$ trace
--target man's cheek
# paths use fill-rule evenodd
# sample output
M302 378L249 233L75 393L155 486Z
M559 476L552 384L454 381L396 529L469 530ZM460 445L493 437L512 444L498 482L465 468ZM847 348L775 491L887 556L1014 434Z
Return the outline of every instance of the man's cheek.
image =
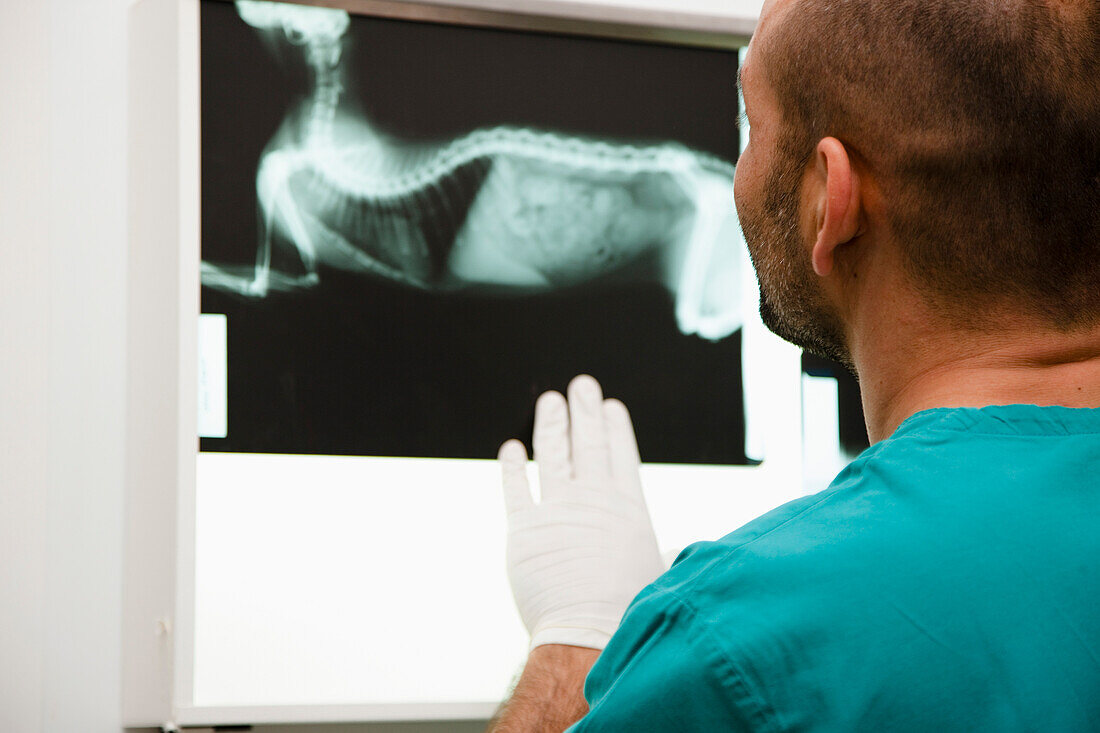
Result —
M743 230L746 228L746 222L751 207L746 193L745 182L745 174L742 172L744 163L739 163L735 171L734 182L734 205Z

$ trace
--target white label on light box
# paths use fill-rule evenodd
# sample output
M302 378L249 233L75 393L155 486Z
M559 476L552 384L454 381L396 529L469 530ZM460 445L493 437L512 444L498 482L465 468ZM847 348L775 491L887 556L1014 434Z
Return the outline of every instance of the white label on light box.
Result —
M199 361L198 378L198 437L227 438L227 317L222 314L201 314L199 318L198 349Z

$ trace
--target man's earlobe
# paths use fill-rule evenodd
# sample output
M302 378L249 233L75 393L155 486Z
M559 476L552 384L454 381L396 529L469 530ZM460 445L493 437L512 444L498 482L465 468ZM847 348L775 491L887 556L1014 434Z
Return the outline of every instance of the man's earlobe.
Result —
M818 276L825 277L832 273L834 264L832 248L824 246L820 238L814 246L811 255L811 259L813 270Z

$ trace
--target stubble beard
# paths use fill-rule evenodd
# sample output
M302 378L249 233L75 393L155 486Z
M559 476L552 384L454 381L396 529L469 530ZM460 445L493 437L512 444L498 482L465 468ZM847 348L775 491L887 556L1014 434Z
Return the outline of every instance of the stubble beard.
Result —
M841 323L833 308L827 303L818 285L802 240L798 219L802 167L792 160L785 160L770 172L764 184L764 200L760 211L751 210L739 216L751 260L756 271L760 290L759 305L760 316L766 327L779 337L816 355L837 361L854 373L854 367Z

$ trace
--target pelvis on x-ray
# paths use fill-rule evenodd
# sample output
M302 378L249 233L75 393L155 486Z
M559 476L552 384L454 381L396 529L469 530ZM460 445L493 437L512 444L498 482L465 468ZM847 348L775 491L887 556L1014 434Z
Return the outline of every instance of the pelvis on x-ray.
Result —
M664 285L674 297L679 329L709 339L721 339L741 327L741 272L744 246L733 206L733 164L673 142L641 145L591 139L544 130L501 126L473 130L456 138L430 143L406 141L378 129L348 101L342 64L349 18L343 10L239 0L236 9L246 23L300 49L312 74L311 94L289 113L261 156L256 178L260 228L256 265L246 269L202 262L202 284L260 299L272 291L313 288L324 268L335 268L436 292L477 289L527 294L644 273Z

